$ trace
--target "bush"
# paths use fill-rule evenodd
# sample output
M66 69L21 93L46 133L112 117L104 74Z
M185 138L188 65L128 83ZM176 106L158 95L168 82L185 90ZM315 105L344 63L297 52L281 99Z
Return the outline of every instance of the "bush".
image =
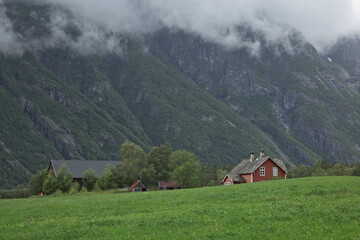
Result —
M80 184L78 182L74 182L71 186L69 193L71 195L77 194L79 192L80 188Z
M59 189L58 189L52 194L50 195L52 196L56 196L54 197L58 196L62 196L65 194Z
M117 177L117 171L115 167L110 165L108 165L106 169L104 174L97 180L97 184L101 190L106 190L113 189L117 188L117 180L116 175Z
M359 164L355 166L352 172L352 175L355 176L360 176L360 164Z
M40 170L35 174L32 177L29 184L30 192L31 195L39 195L43 187L43 185L47 177L47 169L42 169L44 170Z
M97 176L95 171L91 168L87 170L86 170L84 174L83 182L83 186L88 190L86 191L92 191L94 188L97 180Z
M55 192L57 188L56 185L56 181L55 177L54 177L52 172L48 172L50 173L48 174L46 180L44 182L43 186L43 190L47 196L48 195L49 195Z
M64 163L60 169L59 168L56 184L57 182L57 189L59 189L63 192L61 193L68 193L70 190L72 184L73 178L68 168Z
M313 171L311 167L310 166L306 166L302 164L299 165L295 167L290 171L289 178L293 178L306 177L311 176Z

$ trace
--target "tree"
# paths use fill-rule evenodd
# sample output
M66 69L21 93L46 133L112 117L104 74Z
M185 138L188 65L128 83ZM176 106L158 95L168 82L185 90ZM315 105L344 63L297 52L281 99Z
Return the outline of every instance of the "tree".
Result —
M313 166L313 171L312 176L326 176L328 175L327 170L327 163L325 159L325 163L323 162L324 160L323 158L323 161L322 162L316 161ZM324 167L326 168L323 168Z
M87 191L92 191L94 188L96 183L97 177L97 175L94 169L90 168L84 172L83 184Z
M321 168L325 170L327 173L328 169L329 169L333 167L333 164L329 162L325 159L322 159L321 163L320 161Z
M302 164L299 165L293 168L290 172L289 177L292 178L307 177L312 175L312 168L310 166L306 166Z
M334 176L342 176L351 175L352 171L349 166L343 165L345 164L337 164L335 165L331 168L328 170L329 175Z
M195 154L185 150L180 150L173 152L170 156L170 166L173 170L171 177L174 180L183 184L183 186L188 188L195 187L199 187L201 179L201 171L202 167Z
M117 187L117 180L116 175L117 177L117 171L116 167L112 166L113 165L108 165L106 169L104 174L100 177L98 179L96 183L97 185L98 183L99 188L102 190L116 189Z
M354 166L352 173L353 176L360 176L360 164L358 164Z
M49 172L46 179L43 184L43 190L47 196L55 192L57 188L56 184L56 180L53 174L53 172Z
M227 174L228 172L227 170L223 169L218 169L217 172L217 180L220 185L221 182Z
M151 164L142 169L141 174L141 178L142 182L146 184L147 185L155 185L157 182L157 173L155 168L153 164Z
M122 176L125 177L125 184L129 185L129 186L139 179L142 168L144 168L145 163L146 155L144 151L140 146L128 141L125 141L122 145L120 151L121 156L122 160L122 165L119 166L120 171Z
M59 169L56 182L57 188L58 190L59 188L62 192L63 193L68 193L70 190L72 184L73 178L73 177L68 168L64 163L60 169Z
M144 168L153 168L155 169L155 173L152 180L153 182L158 180L167 181L169 180L171 172L169 164L170 164L170 160L169 159L172 152L172 148L171 144L166 142L166 143L158 147L153 147L147 155L146 158L146 167ZM152 169L148 170L152 172Z
M35 174L32 177L29 184L30 192L31 195L36 195L40 194L41 191L43 187L43 185L47 177L47 167L46 169L40 170Z

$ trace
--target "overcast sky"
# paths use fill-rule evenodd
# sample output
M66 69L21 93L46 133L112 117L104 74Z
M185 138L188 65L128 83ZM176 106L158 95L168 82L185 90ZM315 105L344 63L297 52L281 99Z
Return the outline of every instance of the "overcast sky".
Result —
M313 44L320 51L332 44L340 37L356 33L360 31L360 0L213 0L93 0L31 0L35 2L43 2L60 5L71 11L76 17L76 23L83 32L82 37L76 42L68 43L77 48L85 50L100 46L106 49L115 49L118 43L118 35L109 37L106 33L117 33L138 34L151 33L164 26L175 29L179 29L199 35L206 40L218 43L230 48L245 47L256 50L259 43L255 42L247 42L241 39L235 29L237 25L245 23L256 31L262 32L269 43L280 41L287 45L287 35L294 29L302 33L306 40ZM17 47L16 36L11 30L11 24L4 13L4 7L0 11L0 50L8 52ZM55 11L49 24L53 29L53 39L52 44L59 39L70 41L62 31L69 20L61 11Z

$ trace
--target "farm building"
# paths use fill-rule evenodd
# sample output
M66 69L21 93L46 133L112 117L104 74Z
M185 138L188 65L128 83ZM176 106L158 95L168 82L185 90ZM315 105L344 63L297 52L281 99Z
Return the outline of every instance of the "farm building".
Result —
M131 186L130 185L129 191L132 192L137 192L148 191L148 189L145 184L142 183L141 180L139 180L136 182Z
M73 180L78 182L80 183L83 178L84 172L90 168L94 169L97 175L100 176L105 172L107 166L110 165L115 166L122 163L120 162L122 161L107 161L87 160L51 160L49 165L48 172L52 170L56 178L57 174L60 168L64 165L66 165L73 177Z
M254 153L251 153L249 159L245 159L241 162L225 176L220 185L230 185L244 183L249 183L269 180L275 177L282 178L286 179L287 171L286 167L284 163L281 159L277 158L272 158L264 155L264 150L261 150L259 157L255 159Z
M181 183L179 183L176 181L167 182L165 181L158 181L158 188L156 189L161 190L172 190L181 189L183 188Z

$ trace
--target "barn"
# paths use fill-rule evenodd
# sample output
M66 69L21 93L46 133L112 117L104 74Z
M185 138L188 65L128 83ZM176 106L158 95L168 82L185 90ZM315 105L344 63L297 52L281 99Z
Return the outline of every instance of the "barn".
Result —
M269 180L273 178L286 178L288 172L286 167L283 161L279 158L272 158L269 156L265 156L264 150L261 150L259 157L255 159L255 154L251 153L249 159L245 159L241 162L224 177L220 185L229 185L245 183L249 183Z
M78 182L81 183L85 171L91 168L94 169L97 175L100 176L105 172L107 166L110 165L115 166L121 164L121 161L110 161L90 160L51 160L48 168L48 172L51 171L53 172L55 177L57 177L58 172L63 165L66 165L73 177L73 180Z

